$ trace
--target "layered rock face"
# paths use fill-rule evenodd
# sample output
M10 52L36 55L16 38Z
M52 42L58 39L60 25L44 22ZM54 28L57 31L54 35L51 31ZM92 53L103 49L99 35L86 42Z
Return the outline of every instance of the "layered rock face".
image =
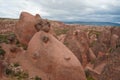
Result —
M33 37L29 43L27 53L27 57L34 66L39 69L43 71L44 73L48 75L48 79L53 80L86 80L84 72L82 67L80 63L76 57L75 57L71 51L55 38L51 35L50 34L43 31L39 31L41 32L36 33Z

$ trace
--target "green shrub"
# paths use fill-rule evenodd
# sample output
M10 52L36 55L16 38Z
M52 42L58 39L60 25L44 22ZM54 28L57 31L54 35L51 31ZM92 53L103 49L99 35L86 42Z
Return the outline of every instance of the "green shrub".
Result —
M29 77L28 73L24 72L19 72L14 75L17 79L18 80L25 80L29 78Z
M20 43L18 39L16 39L16 46L21 47L25 50L27 50L27 45Z
M8 44L10 41L10 40L14 41L16 39L16 35L14 33L10 33L8 34L0 34L0 43L4 43Z
M22 48L25 50L27 50L27 48L28 46L24 44L22 44Z
M0 56L4 56L6 52L1 48L0 49Z
M35 80L42 80L40 77L36 76L35 75Z
M89 37L94 34L96 35L96 38L98 38L101 33L101 32L93 30L90 30L90 31L88 35Z
M12 70L7 68L5 71L6 75L10 75L14 73L13 72Z
M62 43L66 46L68 46L70 44L67 42Z
M13 79L16 80L25 80L29 78L29 74L23 70L22 69L18 63L14 63L9 65L8 66L5 71L6 75L8 75L8 77L12 79L13 80Z
M90 76L89 77L88 75L87 80L95 80Z
M19 48L20 47L20 43L18 39L16 40L16 44Z
M108 52L111 53L115 52L114 51L114 49L113 48L109 48Z
M20 66L20 65L17 61L15 64L14 62L14 67L16 67Z
M8 44L8 42L7 35L0 34L0 43L4 43Z

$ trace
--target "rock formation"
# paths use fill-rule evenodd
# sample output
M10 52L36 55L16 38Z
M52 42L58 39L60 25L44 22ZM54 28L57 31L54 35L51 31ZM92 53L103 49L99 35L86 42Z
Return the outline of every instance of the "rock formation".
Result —
M11 79L10 75L16 79L20 78L21 80L29 80L33 79L33 80L37 79L48 80L86 80L86 78L89 80L120 80L120 75L119 77L120 71L120 27L107 27L101 26L79 25L75 24L75 25L64 24L63 22L54 21L45 19L42 19L38 13L34 16L26 12L22 12L19 20L15 19L6 19L0 19L0 49L3 49L2 52L6 52L4 57L0 57L0 80L7 80ZM16 68L21 70L22 74L22 78L21 78L21 74L17 75L12 73L8 73L9 71L6 73L7 69L16 69ZM0 52L0 56L4 54ZM84 71L85 70L86 75L85 77ZM26 44L28 46L28 50L26 46ZM12 68L8 68L11 66L12 64ZM14 73L17 70L13 70Z
M43 31L39 31L41 32L37 32L30 41L28 47L27 53L27 57L32 64L39 70L42 70L47 76L48 74L48 79L51 80L86 80L84 72L82 67L80 63L76 57L75 57L71 51L55 38L50 34Z
M84 68L86 65L87 63L88 65L88 61L89 47L89 42L86 34L82 31L78 31L72 30L74 31L70 31L66 36L64 43L75 55L79 60L82 64Z
M37 14L34 16L26 12L22 12L20 16L20 18L15 27L15 33L17 37L20 42L21 43L27 45L28 45L28 43L34 34L38 31L42 30L46 32L48 32L52 34L53 34L52 27L51 29L50 22L49 21L41 18L39 14Z
M19 41L22 43L27 45L30 40L35 33L37 32L35 28L34 27L38 19L38 16L36 20L36 17L26 12L22 12L20 16L20 18L16 25L15 30L16 35ZM40 20L40 17L39 18Z

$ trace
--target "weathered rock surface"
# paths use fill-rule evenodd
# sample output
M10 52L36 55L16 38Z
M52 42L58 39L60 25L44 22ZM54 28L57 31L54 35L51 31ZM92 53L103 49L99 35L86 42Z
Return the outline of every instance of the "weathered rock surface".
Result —
M109 55L107 60L107 64L103 70L98 80L120 80L120 75L119 77L120 71L120 53L119 55L120 51L120 46L118 49L117 47L113 53L109 53L111 54Z
M48 33L46 33L42 31L41 31L37 33L33 36L33 37L29 43L27 53L27 57L31 64L33 65L39 70L43 71L44 74L49 75L47 76L48 80L86 80L84 72L82 67L79 61L69 49L64 46L64 45L51 35ZM47 42L46 40L47 38Z
M18 39L20 42L21 43L27 45L28 43L35 33L41 30L47 32L48 32L54 35L54 31L53 33L52 28L50 24L49 20L42 19L39 14L37 14L34 16L26 12L22 12L20 16L20 18L16 25L15 30L15 34L16 34Z
M92 65L94 66L90 67L92 66L88 66L86 67L90 70L88 71L91 76L96 80L119 80L120 78L118 75L119 74L120 74L119 68L120 66L119 62L120 62L119 56L120 58L119 51L120 53L120 48L119 44L120 44L119 40L119 36L118 32L119 30L116 26L115 28L111 28L111 31L110 29L106 30L108 29L102 31L101 34L99 34L97 39L93 46L92 47L93 51L96 53L97 57L93 63L92 61Z
M18 22L17 23L17 24L15 28L15 32L17 37L20 42L27 45L30 40L35 33L37 32L35 28L34 27L36 23L38 18L36 20L36 17L26 12L22 12L20 16L20 18Z
M74 54L79 60L81 62L84 68L86 65L87 64L88 64L89 49L89 42L86 34L82 31L70 31L66 36L64 43Z

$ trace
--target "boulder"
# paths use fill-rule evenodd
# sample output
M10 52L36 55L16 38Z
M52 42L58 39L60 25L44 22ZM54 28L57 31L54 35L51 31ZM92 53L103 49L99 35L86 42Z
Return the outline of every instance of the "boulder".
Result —
M39 14L37 14L34 16L26 12L22 12L20 16L20 18L16 24L15 31L14 31L17 37L17 38L20 42L21 43L25 45L28 45L28 43L35 33L41 30L47 32L48 32L54 35L54 31L53 33L52 28L50 24L51 24L49 20L43 19L41 18Z
M49 21L47 20L39 20L37 24L36 23L35 27L37 31L41 31L41 30L45 32L49 32L50 30L50 26L51 28Z
M33 66L37 68L37 69L42 71L43 73L47 75L48 80L86 80L86 79L83 68L82 67L80 62L79 61L70 50L66 47L59 41L50 34L43 31L39 31L41 32L37 32L30 41L28 45L28 49L27 52L26 57ZM41 78L44 78L42 75Z
M37 17L30 14L26 12L22 12L20 16L20 18L16 25L15 29L15 33L19 41L23 44L27 45L30 40L35 33L37 32L35 28L36 27L34 27L37 22L38 18L38 15ZM39 18L40 20L40 17Z

